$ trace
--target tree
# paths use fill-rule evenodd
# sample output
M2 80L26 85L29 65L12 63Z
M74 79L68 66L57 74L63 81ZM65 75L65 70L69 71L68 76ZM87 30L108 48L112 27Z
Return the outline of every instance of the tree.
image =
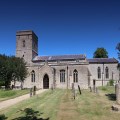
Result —
M116 47L116 48L118 51L118 57L120 60L120 43L118 43Z
M95 52L94 53L93 58L108 58L108 53L105 48L101 47L102 48L97 48Z
M18 80L17 81L21 82L21 87L22 89L22 85L24 81L27 76L28 72L27 70L26 63L23 58L18 58L14 57L13 56L12 61L14 61L14 66L13 79L14 81Z
M16 81L20 81L21 82L21 86L26 77L28 73L27 70L25 60L24 62L23 58L17 58L14 56L10 56L0 55L0 80L2 84L4 83L6 89L10 88L11 81L14 81L15 84Z
M118 51L118 59L120 59L120 43L118 43L116 47L116 48ZM120 64L119 62L117 68L119 71L119 82L120 80Z

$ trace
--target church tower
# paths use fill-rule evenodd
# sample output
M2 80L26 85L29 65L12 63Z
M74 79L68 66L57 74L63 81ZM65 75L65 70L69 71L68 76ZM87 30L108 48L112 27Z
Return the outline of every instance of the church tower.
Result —
M16 57L20 57L24 58L24 59L27 63L31 63L32 59L36 56L38 56L38 38L34 32L30 30L26 30L24 31L17 31L16 36Z

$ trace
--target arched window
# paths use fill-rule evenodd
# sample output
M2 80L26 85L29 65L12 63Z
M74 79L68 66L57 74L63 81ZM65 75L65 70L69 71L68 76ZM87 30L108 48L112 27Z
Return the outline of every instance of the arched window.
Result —
M60 82L65 82L65 70L60 70Z
M31 82L35 82L35 72L36 71L32 70L31 75Z
M78 71L75 69L73 72L73 82L76 83L78 82Z
M105 69L105 74L106 78L109 78L109 70L107 66Z
M23 47L25 47L25 40L23 40Z
M101 77L101 69L102 68L98 67L98 79L102 78Z

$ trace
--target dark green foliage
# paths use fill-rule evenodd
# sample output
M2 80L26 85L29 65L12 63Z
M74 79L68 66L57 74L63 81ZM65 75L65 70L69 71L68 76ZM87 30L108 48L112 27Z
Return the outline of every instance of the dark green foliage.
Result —
M3 86L5 86L5 82L1 80L0 81L0 87Z
M114 85L114 80L111 79L109 82L109 85L112 86Z
M10 56L0 55L0 80L3 84L4 83L6 89L10 88L10 84L13 79L14 83L16 82L14 81L18 81L23 82L25 79L27 75L27 71L26 64L22 58L17 58L14 56ZM2 82L3 81L5 82Z
M120 43L118 43L116 47L116 48L118 51L118 57L120 60Z
M97 48L95 52L94 53L93 58L108 58L108 53L105 48L101 47L102 48Z
M3 114L1 115L0 116L0 120L6 120L7 118L7 116L6 118L4 114Z

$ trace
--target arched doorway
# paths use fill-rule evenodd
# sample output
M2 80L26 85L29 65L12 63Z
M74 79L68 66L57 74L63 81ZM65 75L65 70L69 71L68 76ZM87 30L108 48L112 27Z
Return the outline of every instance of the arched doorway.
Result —
M45 74L43 80L43 89L49 89L49 78L47 74Z

